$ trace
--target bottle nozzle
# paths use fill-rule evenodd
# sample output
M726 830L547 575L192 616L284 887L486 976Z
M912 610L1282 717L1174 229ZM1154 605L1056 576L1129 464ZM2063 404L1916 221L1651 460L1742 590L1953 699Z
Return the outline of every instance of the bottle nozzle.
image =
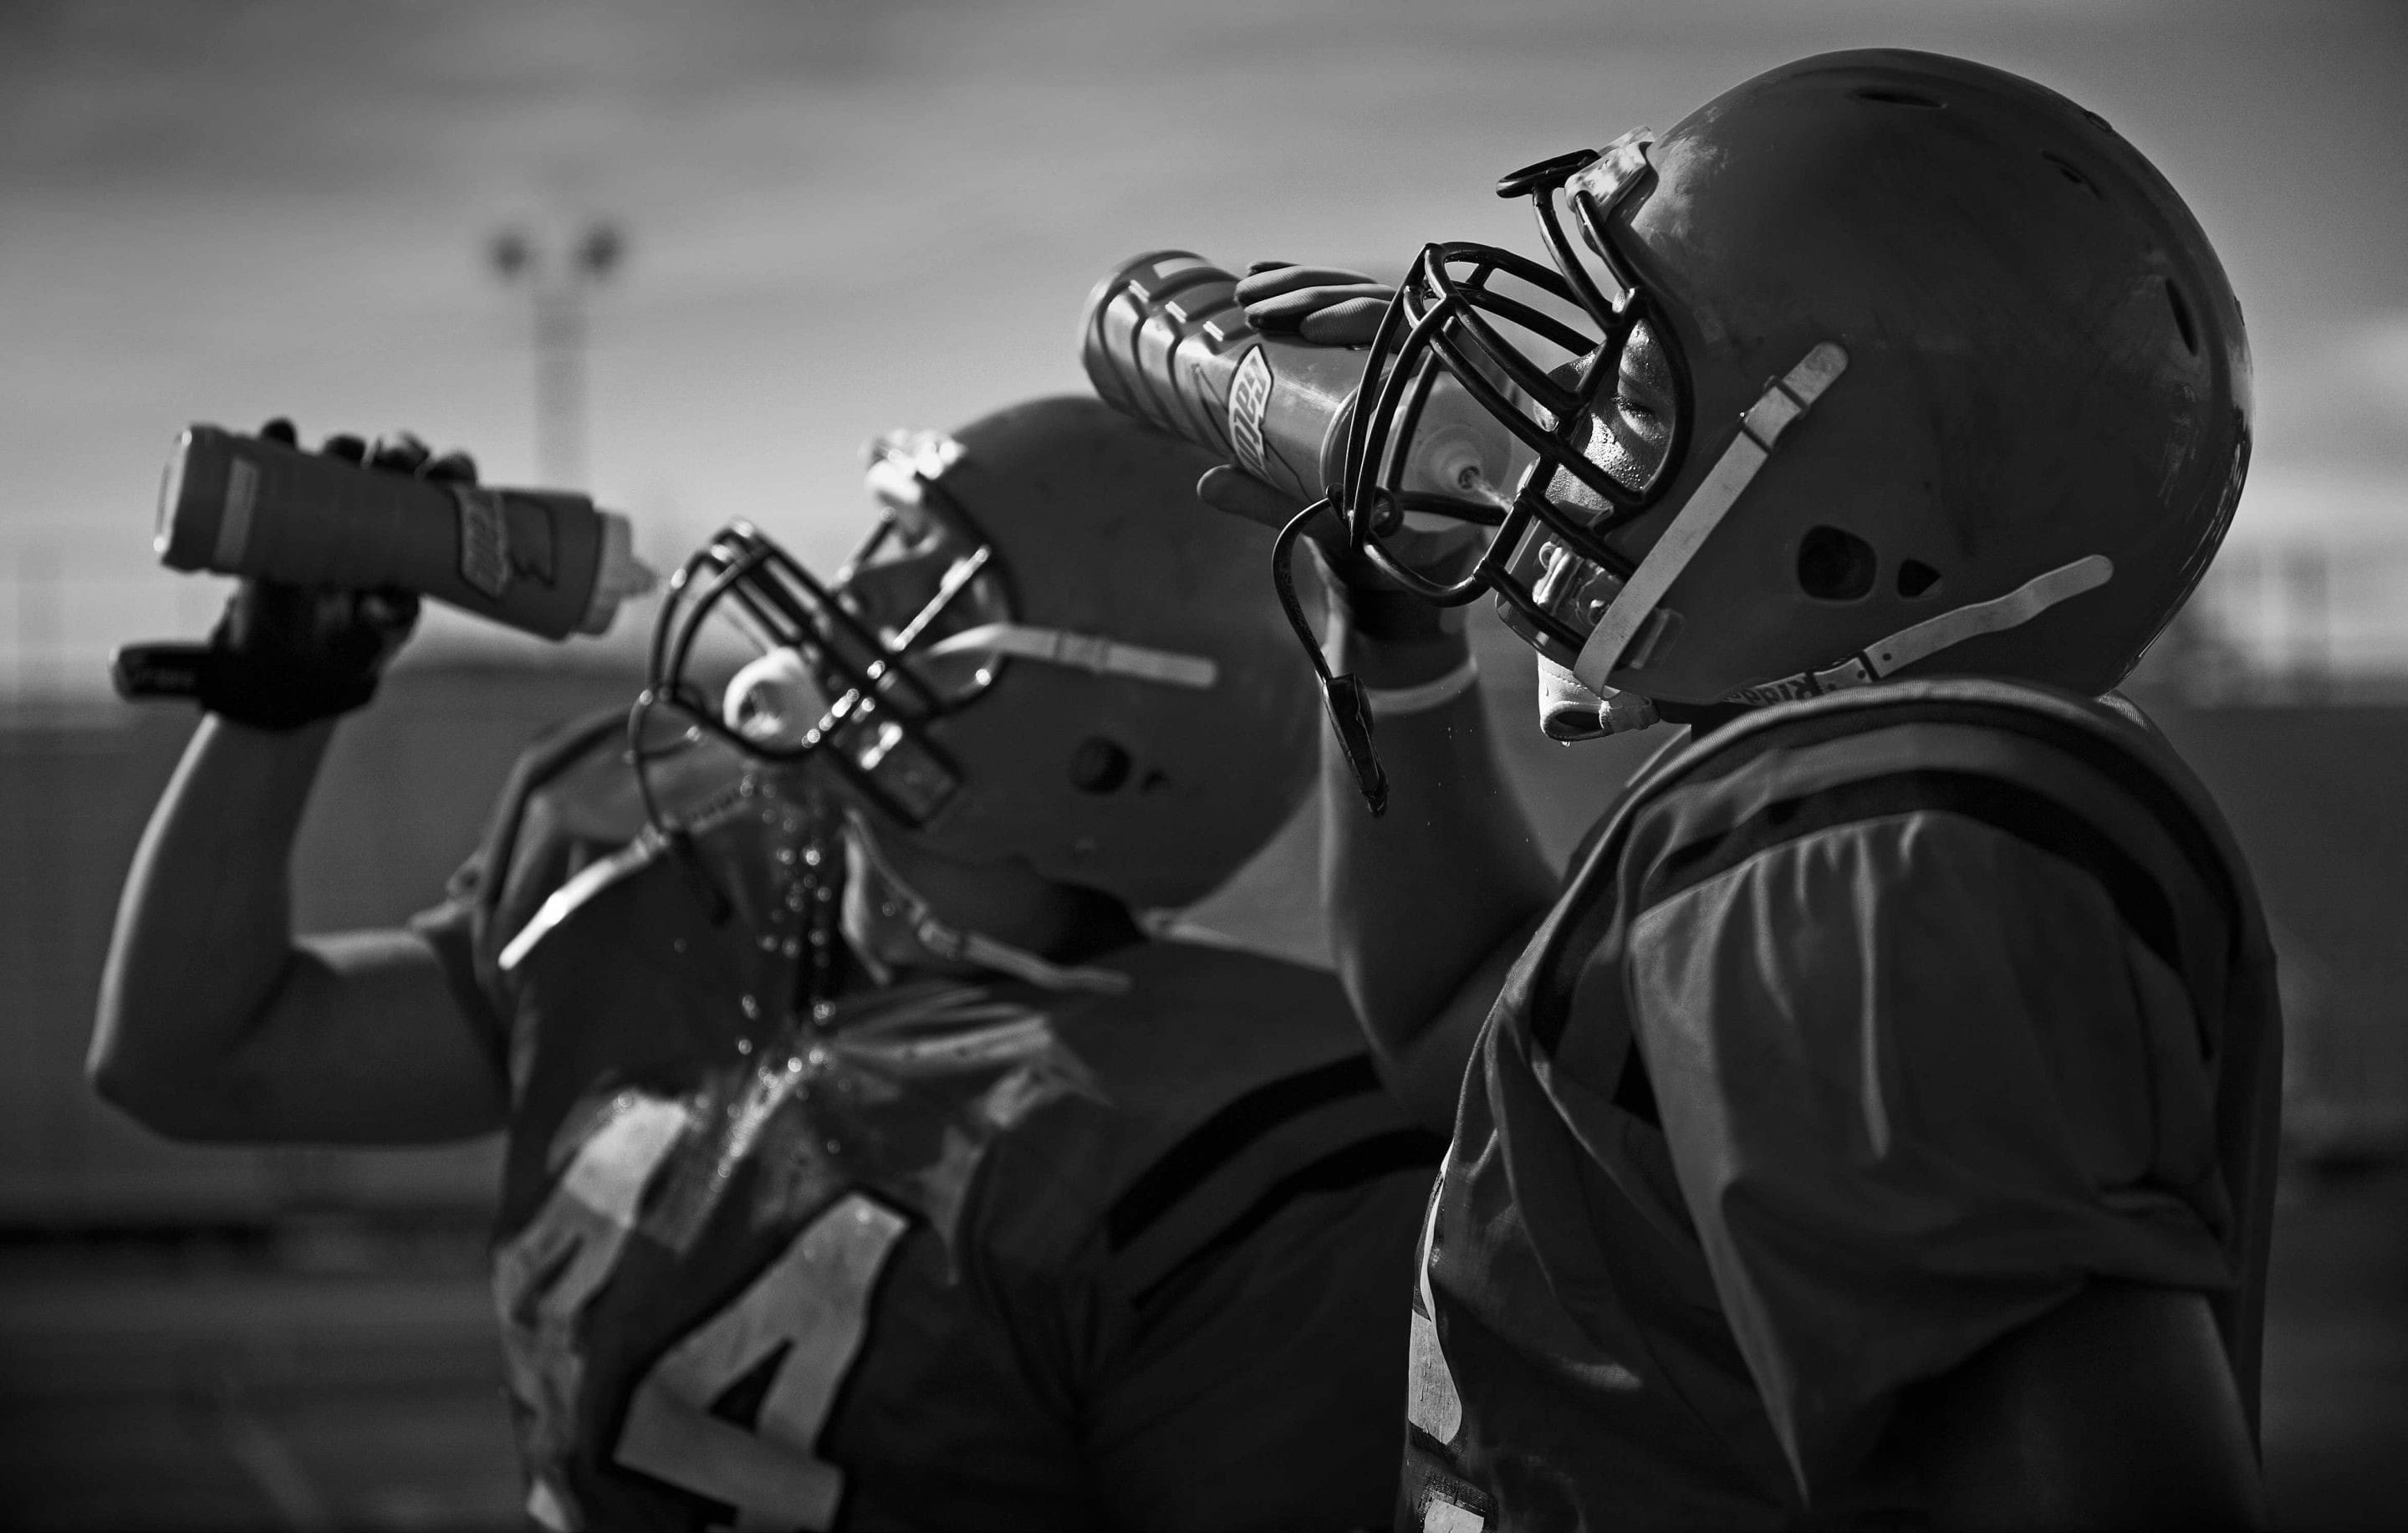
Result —
M632 547L632 527L628 519L620 513L597 510L603 528L603 544L592 597L577 631L589 635L601 635L609 629L623 600L650 593L658 582L657 573L635 555Z

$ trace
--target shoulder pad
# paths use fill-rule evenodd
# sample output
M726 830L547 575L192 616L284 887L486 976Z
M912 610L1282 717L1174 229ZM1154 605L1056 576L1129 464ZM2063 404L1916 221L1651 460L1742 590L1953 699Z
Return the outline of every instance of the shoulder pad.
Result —
M1615 928L1662 899L1764 852L1843 824L1940 809L1989 822L2103 872L2116 887L2154 883L2180 909L2193 889L2226 960L2232 943L2254 944L2262 923L2243 860L2213 798L2160 735L2118 709L2046 687L1988 679L1936 679L1892 682L1768 707L1659 758L1634 780L1573 865L1563 897L1533 943L1534 1038L1551 1049L1563 1024L1571 979ZM2222 962L2201 952L2194 978L2204 987ZM2142 925L2172 949L2172 926L2153 917Z
M1102 960L1136 981L1125 996L1085 998L1059 1015L1061 1037L1093 1072L1103 1106L1029 1125L1043 1142L1020 1145L1022 1166L1047 1168L1054 1219L1010 1217L992 1238L1024 1254L1097 1238L1112 1290L1141 1310L1200 1271L1298 1196L1366 1184L1403 1171L1427 1176L1444 1144L1411 1123L1380 1081L1334 976L1264 954L1154 939Z
M609 709L549 731L523 754L494 812L482 856L480 897L492 930L503 934L515 929L559 884L586 866L623 848L644 829L647 814L626 742L624 711ZM652 793L664 814L687 814L741 780L749 765L739 752L717 741L707 740L654 760L650 768Z

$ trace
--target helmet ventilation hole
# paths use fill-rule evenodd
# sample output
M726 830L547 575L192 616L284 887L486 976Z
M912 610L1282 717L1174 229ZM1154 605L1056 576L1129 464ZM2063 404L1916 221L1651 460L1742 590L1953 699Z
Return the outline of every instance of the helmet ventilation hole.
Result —
M2067 180L2084 189L2096 198L2102 196L2097 186L2079 169L2068 160L2053 152L2042 150L2040 156L2051 165Z
M1853 601L1861 599L1873 589L1878 563L1872 546L1855 535L1829 525L1818 525L1808 530L1799 546L1796 568L1799 586L1808 595L1824 601Z
M1069 766L1069 778L1073 786L1081 792L1097 795L1107 795L1116 791L1127 781L1133 766L1132 758L1125 748L1104 737L1091 736L1080 742L1072 755Z
M1923 595L1941 580L1941 572L1924 562L1909 558L1899 565L1896 578L1896 587L1899 596L1912 599Z
M1878 104L1928 109L1943 109L1943 104L1936 99L1914 93L1889 88L1867 87L1851 93L1856 98Z
M2165 279L2164 286L2172 314L2185 348L2190 354L2197 355L2199 349L2195 326L2190 309L2180 287L2171 279Z

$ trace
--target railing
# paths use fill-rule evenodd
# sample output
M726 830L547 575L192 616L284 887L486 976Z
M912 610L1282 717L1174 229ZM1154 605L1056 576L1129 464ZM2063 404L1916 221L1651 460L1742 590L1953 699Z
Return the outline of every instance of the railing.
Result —
M2244 543L2223 551L2189 603L2143 662L2143 680L2178 687L2200 703L2285 700L2370 700L2408 698L2408 547L2335 545L2302 541L2277 545Z

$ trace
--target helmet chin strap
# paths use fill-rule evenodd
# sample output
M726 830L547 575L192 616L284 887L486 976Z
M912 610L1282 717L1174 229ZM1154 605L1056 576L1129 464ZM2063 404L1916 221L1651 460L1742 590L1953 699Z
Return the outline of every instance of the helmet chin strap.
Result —
M872 831L853 809L846 813L851 852L862 859L882 886L878 903L882 916L891 901L895 920L906 937L932 958L989 970L1049 990L1120 994L1131 989L1130 979L1118 971L1094 967L1055 965L1034 953L975 930L955 926L939 917L926 897L910 885L885 857ZM892 982L892 969L855 943L855 953L882 985Z
M934 658L966 652L1008 655L1102 675L1194 690L1209 690L1217 683L1219 670L1211 657L1135 645L1101 636L1037 625L997 622L981 624L952 635L929 646L925 653Z
M1109 678L1118 678L1190 690L1210 690L1219 682L1219 667L1211 657L1131 644L1100 636L1028 624L996 622L971 627L902 657L938 658L963 653L1016 657ZM783 647L756 657L735 673L723 695L722 712L726 726L759 743L792 744L819 721L803 713L816 699L815 681L806 661L791 647Z
M1659 602L1775 451L1783 433L1807 411L1849 365L1845 351L1835 342L1823 341L1770 386L1742 416L1739 432L1616 595L1585 642L1569 674L1541 659L1541 729L1557 739L1587 738L1655 723L1653 705L1609 685L1605 680L1637 650L1636 666L1661 631ZM1837 665L1741 689L1725 700L1758 706L1871 683L1956 643L2026 623L2057 603L2105 583L2114 572L2112 559L2094 553L2042 573L2006 595L1946 610L1889 636Z
M1774 380L1742 416L1740 430L1619 591L1585 641L1571 670L1580 683L1601 697L1613 695L1606 678L1619 666L1657 610L1659 602L1768 461L1785 429L1805 413L1848 365L1847 352L1837 342L1820 341L1781 379Z
M1953 609L1898 632L1837 665L1737 690L1724 700L1756 708L1869 684L1966 639L2022 625L2065 599L2106 583L2114 574L2113 560L2094 553L2045 572L2000 597ZM1652 701L1627 690L1598 695L1567 669L1541 655L1538 659L1540 727L1551 738L1567 743L1645 728L1659 721Z
M2046 571L2002 596L1949 609L1893 634L1834 666L1744 688L1729 695L1728 701L1759 706L1870 684L1908 666L1968 639L2022 625L2063 600L2105 584L2114 576L2114 562L2104 554L2090 554Z
M1541 654L1537 657L1540 725L1546 738L1567 744L1649 727L1660 721L1654 704L1649 699L1628 691L1610 692L1602 696L1583 684L1572 672Z

